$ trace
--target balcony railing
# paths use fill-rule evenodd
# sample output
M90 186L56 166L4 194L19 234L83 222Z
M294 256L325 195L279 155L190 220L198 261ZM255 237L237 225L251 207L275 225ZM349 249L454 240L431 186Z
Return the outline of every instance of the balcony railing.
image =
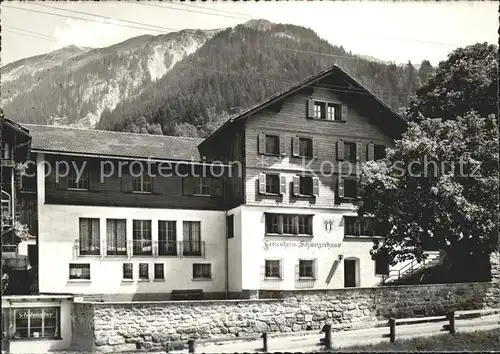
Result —
M160 240L155 242L156 246L156 255L161 256L176 256L179 254L178 249L178 242L176 241L172 241Z
M205 241L194 241L146 240L127 240L126 244L120 243L106 244L106 241L102 241L99 245L82 247L80 240L75 240L74 245L75 256L129 256L151 256L160 257L164 256L205 257Z
M144 255L149 256L153 255L153 242L150 240L133 240L132 243L132 255L135 256Z
M182 252L182 256L191 256L204 257L205 255L205 242L203 241L179 241L181 242Z

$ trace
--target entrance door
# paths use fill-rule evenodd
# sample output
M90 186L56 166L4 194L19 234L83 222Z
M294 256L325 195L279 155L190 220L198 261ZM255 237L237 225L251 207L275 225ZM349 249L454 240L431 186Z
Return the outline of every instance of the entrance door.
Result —
M344 287L356 287L356 260L345 260L344 263Z

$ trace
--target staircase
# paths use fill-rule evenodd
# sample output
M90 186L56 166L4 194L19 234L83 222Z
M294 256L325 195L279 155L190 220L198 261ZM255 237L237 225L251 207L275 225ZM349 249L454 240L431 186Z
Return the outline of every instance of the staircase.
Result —
M443 264L445 253L444 251L426 251L427 258L420 262L415 259L398 269L391 269L388 274L383 276L381 283L381 285L396 285L402 283L411 279L415 279L417 283L421 283L427 270L435 268Z

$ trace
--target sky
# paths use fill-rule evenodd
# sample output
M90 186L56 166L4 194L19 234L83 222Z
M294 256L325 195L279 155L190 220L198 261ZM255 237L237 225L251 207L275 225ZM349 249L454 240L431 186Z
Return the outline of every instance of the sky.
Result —
M401 63L411 62L417 64L426 59L434 65L447 58L448 53L457 48L480 42L498 43L498 6L496 2L471 1L445 2L336 1L280 2L153 2L118 2L112 1L90 2L14 2L1 3L2 43L1 59L2 65L27 57L46 53L68 45L86 46L95 48L108 46L139 35L148 34L155 35L188 28L205 29L227 28L254 19L266 19L275 23L293 24L310 28L322 38L356 54L371 56L386 61Z

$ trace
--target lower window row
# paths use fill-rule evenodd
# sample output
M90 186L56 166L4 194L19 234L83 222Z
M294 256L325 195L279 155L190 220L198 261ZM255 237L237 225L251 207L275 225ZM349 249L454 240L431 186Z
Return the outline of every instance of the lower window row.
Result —
M71 263L69 266L69 280L91 280L90 265L89 263ZM194 263L192 269L192 279L212 279L211 267L211 263ZM150 280L150 263L138 263L138 280ZM123 263L122 268L122 280L134 280L134 263ZM155 263L153 266L153 280L165 280L164 264L162 263Z
M317 264L316 260L309 260L303 259L298 262L295 269L296 275L299 279L316 279L317 273L316 264ZM264 279L283 279L283 271L282 267L283 263L283 260L265 260L264 273Z

